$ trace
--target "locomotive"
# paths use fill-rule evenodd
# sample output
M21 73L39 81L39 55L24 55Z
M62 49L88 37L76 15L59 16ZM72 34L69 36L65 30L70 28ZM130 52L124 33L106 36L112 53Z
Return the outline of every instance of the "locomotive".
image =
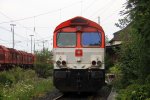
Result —
M18 66L24 68L32 68L34 64L35 60L35 55L31 53L29 53L22 51L17 50L12 48L8 48L4 46L0 45L0 70L5 70L6 68L6 70L11 68L15 66Z
M105 68L104 63L105 43L105 35L103 30L101 26L98 24L90 20L80 16L78 16L63 22L56 27L53 34L53 57L54 65L53 76L53 80L54 86L58 89L63 92L94 92L98 91L101 87L105 85Z

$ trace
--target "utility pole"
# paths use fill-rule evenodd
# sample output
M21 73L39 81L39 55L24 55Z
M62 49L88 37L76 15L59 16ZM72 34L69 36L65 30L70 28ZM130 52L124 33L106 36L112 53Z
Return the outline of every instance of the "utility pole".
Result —
M9 24L11 25L11 29L13 36L12 34L13 40L13 50L15 45L14 40L14 26L16 26L16 24Z
M98 16L98 23L100 26L100 16Z
M35 52L35 38L34 40L34 54Z
M31 54L32 52L32 37L35 35L30 35L31 37Z
M48 41L49 40L44 40L43 42L42 40L43 46L43 52L44 50L45 46L44 48L44 43Z

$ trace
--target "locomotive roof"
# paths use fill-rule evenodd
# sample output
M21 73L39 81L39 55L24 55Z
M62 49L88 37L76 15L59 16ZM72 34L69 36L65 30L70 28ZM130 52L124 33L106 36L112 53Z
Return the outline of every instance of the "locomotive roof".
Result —
M11 53L15 53L19 54L19 50L18 52L17 50L12 48L8 48Z
M5 51L10 51L4 46L0 45L0 48Z
M102 31L103 31L102 27L98 24L93 21L90 20L80 16L76 16L78 17L75 17L66 21L63 22L56 27L54 31L55 32L60 29L61 29L65 27L77 25L81 26L85 25L89 26L94 27Z

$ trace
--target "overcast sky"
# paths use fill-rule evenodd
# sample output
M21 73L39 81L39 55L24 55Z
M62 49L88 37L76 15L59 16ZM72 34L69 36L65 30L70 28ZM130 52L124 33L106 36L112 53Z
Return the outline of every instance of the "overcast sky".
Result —
M15 29L15 48L19 50L24 50L30 52L31 48L31 39L30 35L34 35L33 38L34 39L36 44L35 47L36 50L41 50L43 47L43 41L45 41L44 46L50 49L51 51L52 47L52 38L53 32L56 26L62 22L76 16L82 16L91 20L98 22L98 16L100 16L100 23L104 30L106 35L111 39L113 37L113 33L119 30L121 30L113 24L117 23L119 18L123 18L119 15L119 13L122 9L123 11L123 7L126 2L126 0L0 0L0 45L3 45L7 47L12 47L12 37L11 28L10 24L16 24Z

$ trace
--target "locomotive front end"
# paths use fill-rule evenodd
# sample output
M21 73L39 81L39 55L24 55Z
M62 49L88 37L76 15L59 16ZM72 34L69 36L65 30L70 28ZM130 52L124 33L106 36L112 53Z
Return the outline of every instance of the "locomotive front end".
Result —
M89 20L82 17L76 17L74 18L64 22L57 26L54 32L53 43L53 54L54 66L53 81L56 88L63 92L95 92L99 90L105 83L105 71L104 62L105 42L105 38L103 29L99 25L94 22Z

